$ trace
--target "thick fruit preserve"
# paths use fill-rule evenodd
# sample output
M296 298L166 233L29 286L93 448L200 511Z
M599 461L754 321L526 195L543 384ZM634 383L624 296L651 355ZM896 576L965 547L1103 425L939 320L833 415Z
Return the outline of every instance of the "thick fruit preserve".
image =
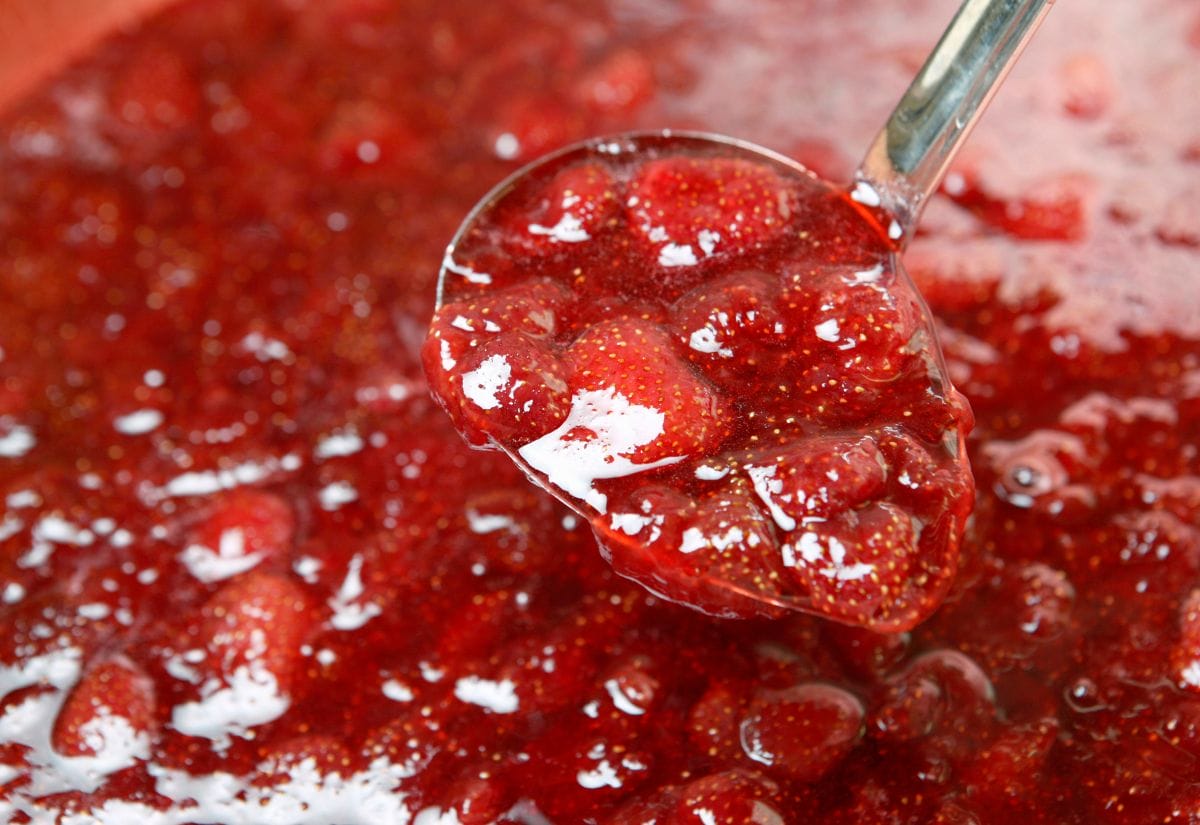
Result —
M547 160L471 217L442 264L441 302L422 353L431 390L469 442L506 451L533 479L590 520L603 553L615 569L671 600L723 617L779 616L788 606L877 631L907 631L937 608L952 582L973 489L963 441L971 414L947 378L930 321L896 258L887 232L853 197L790 165L713 141L676 135L610 138Z
M579 168L554 197L539 197L510 234L548 252L544 271L505 274L466 245L423 358L444 246L475 200L518 164L585 135L667 126L735 133L773 146L838 181L903 89L956 4L947 0L824 2L413 0L212 0L186 3L105 45L0 117L0 822L175 825L191 823L622 823L1187 823L1200 818L1200 532L1200 12L1190 0L1057 7L955 169L904 260L931 307L945 363L909 335L898 348L878 343L920 321L900 316L853 332L863 349L914 357L842 359L843 322L906 306L908 292L886 288L899 303L816 318L825 299L786 294L827 279L829 255L779 247L775 228L807 199L796 180L708 157L700 165ZM564 477L542 448L525 457L554 495L534 486L503 452L471 451L456 432L515 452L570 423L575 397L612 412L618 393L663 426L606 463L662 464L645 473ZM624 232L603 250L674 272L671 286L643 294L592 271L587 292L559 265L584 252L570 238ZM664 208L683 182L765 200L715 238ZM806 612L730 606L729 592L677 586L736 579L779 582ZM913 526L963 521L970 484L944 433L963 439L977 493L962 541L931 560ZM843 468L820 514L789 508L784 485ZM810 565L746 569L751 538ZM610 433L593 417L559 437L581 455ZM891 261L859 237L857 274ZM803 540L804 518L852 519L843 525ZM821 271L790 283L777 277L784 261ZM684 393L711 401L701 415L671 405ZM888 368L893 390L858 408ZM911 596L869 585L915 582Z

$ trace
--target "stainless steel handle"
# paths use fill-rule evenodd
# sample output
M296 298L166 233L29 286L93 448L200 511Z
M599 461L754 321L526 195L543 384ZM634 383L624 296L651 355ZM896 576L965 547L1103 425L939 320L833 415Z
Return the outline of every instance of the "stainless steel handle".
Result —
M947 168L1054 0L966 0L872 144L857 173L858 191L887 210L896 221L893 235L902 247L910 236L929 197L939 186Z

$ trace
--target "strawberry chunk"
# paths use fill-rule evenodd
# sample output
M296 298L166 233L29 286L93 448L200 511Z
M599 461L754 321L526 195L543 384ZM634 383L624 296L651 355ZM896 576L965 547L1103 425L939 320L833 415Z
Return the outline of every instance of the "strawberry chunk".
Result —
M571 387L577 399L582 394L609 393L614 400L624 398L631 408L646 411L646 429L637 431L630 447L619 453L638 465L709 453L727 435L729 426L720 396L714 387L698 375L679 357L676 344L661 326L630 318L594 325L577 339L566 352L574 368Z
M938 734L960 732L982 738L997 718L995 689L987 675L973 659L957 651L940 649L923 654L911 661L903 671L891 679L872 715L869 726L875 736L900 740L910 740Z
M875 497L883 490L888 468L874 438L870 436L854 437L817 437L764 454L752 453L745 462L745 471L753 483L755 491L782 530L789 531L803 528L805 524L824 520Z
M446 305L437 312L421 352L431 391L472 445L529 441L552 429L565 417L568 365L561 360L549 343L561 324L559 317L567 302L567 291L550 280L537 280L491 294Z
M303 590L289 579L270 573L251 571L228 582L202 606L196 641L203 646L205 657L199 668L207 675L224 681L242 669L269 673L281 691L287 692L300 670L300 645L315 623L316 616Z
M219 753L231 746L231 737L255 738L253 728L276 720L287 711L299 686L302 662L300 646L315 624L315 614L302 589L288 578L254 570L229 581L200 608L199 621L181 641L181 649L195 655L182 657L189 664L194 700L181 702L172 709L171 726L182 735L210 739Z
M55 721L51 741L55 750L65 756L92 756L117 745L117 741L140 737L145 738L156 729L154 681L127 657L118 655L92 665L69 694ZM146 741L142 750L149 748Z
M709 614L731 617L779 616L783 609L768 602L773 598L782 598L781 585L782 571L771 525L753 499L753 492L743 478L697 499L663 486L644 488L630 500L593 520L593 526L615 570L656 592L671 593L671 598Z
M690 783L676 792L678 802L664 820L673 825L705 825L710 822L725 825L748 823L759 825L786 821L780 811L770 803L780 791L774 783L753 773L736 770L723 773L713 774Z
M808 782L815 781L831 771L854 747L863 735L865 710L861 701L846 690L828 684L809 683L778 691L760 691L753 700L740 726L741 744L748 756L782 778Z
M568 307L570 295L562 285L547 279L534 279L512 287L446 304L439 309L431 324L430 334L423 347L423 359L429 376L451 371L470 349L493 336L516 331L535 339L551 338L562 331L562 314Z
M913 351L909 349L910 342L919 331L920 310L904 291L896 290L897 274L890 267L880 264L872 267L822 267L795 271L786 277L781 307L794 342L800 352L822 361L834 363L865 378L885 381L896 375Z
M530 195L528 201L503 211L500 220L506 226L505 241L514 248L513 252L539 255L552 253L570 245L590 242L614 224L619 213L614 181L608 171L598 164L586 163L565 168Z
M795 208L796 188L764 164L738 158L712 158L680 156L652 160L642 165L628 186L627 220L636 238L660 267L690 266L713 256L748 252L768 244L781 234Z
M533 476L566 495L579 511L606 513L610 481L670 466L714 449L728 433L727 415L715 388L693 371L676 353L676 344L660 325L638 319L625 318L592 326L568 349L566 356L572 367L570 411L557 429L519 448L519 456Z
M188 542L180 558L194 576L204 582L219 581L249 570L267 559L282 557L291 549L295 528L295 518L290 506L276 494L251 488L241 487L222 495L216 502L205 519L189 531Z
M847 511L829 520L799 528L782 547L784 562L809 594L814 610L833 619L880 629L899 630L910 628L931 609L919 593L911 603L919 547L912 517L888 502L876 502L860 509ZM928 597L940 601L941 593L936 591Z
M775 306L779 290L776 276L762 271L753 270L734 274L695 289L675 303L673 320L687 348L688 357L710 377L726 388L760 371L777 373L795 357L788 345L783 318Z
M521 443L530 441L554 429L567 415L569 404L567 379L569 367L544 343L517 332L488 338L472 349L456 365L456 371L446 376L447 385L436 389L439 397L451 399L447 406L458 428L471 443L482 444L492 440L502 443Z

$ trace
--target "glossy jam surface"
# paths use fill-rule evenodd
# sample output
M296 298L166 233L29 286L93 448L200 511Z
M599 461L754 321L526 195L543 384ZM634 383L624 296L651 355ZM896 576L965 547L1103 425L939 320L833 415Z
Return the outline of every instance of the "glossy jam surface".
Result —
M795 167L729 144L678 135L603 140L543 162L471 217L443 263L441 300L422 354L431 389L468 442L505 451L537 482L591 522L603 553L618 571L669 599L715 615L772 617L790 607L881 631L909 630L941 604L957 568L959 540L973 494L964 441L971 414L946 377L930 320L883 234L846 194Z
M651 596L604 563L587 522L530 484L503 454L469 450L430 393L420 359L444 245L472 204L519 163L586 135L668 126L746 135L796 157L831 180L841 178L950 15L953 2L749 3L287 2L184 4L98 52L2 117L0 148L0 821L127 823L857 823L1187 823L1200 809L1195 779L1200 746L1200 240L1195 233L1200 159L1200 19L1191 1L1057 6L977 133L905 260L935 314L950 376L977 416L967 447L978 490L953 586L935 615L909 632L881 634L802 614L743 621L716 619Z

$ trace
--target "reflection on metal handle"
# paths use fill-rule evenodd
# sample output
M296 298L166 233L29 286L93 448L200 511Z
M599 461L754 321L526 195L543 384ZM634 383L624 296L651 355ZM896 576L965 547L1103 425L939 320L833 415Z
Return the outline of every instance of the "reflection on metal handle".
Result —
M929 196L938 188L948 166L1007 73L1049 9L1054 0L965 0L945 33L872 144L857 173L858 180L871 186L900 226L903 244L910 236Z

